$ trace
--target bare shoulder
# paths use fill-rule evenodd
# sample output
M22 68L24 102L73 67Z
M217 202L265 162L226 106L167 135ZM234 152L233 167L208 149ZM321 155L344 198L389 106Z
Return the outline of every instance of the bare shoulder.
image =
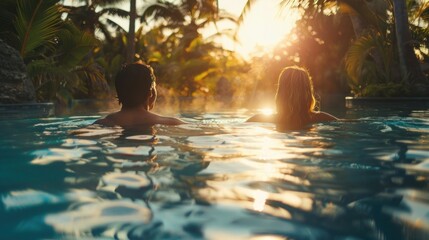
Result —
M177 118L173 117L168 117L156 114L151 112L150 115L151 120L153 124L170 125L177 125L184 124L187 123Z
M93 124L97 124L110 127L111 126L115 126L130 127L142 125L153 125L157 124L166 125L177 125L185 123L181 120L176 118L170 117L166 117L150 112L145 111L143 112L139 110L132 111L128 110L129 111L122 111L110 114L103 118L97 120Z
M312 120L315 122L319 122L334 121L339 120L338 118L328 113L324 112L313 112L312 115Z
M257 114L253 116L246 120L246 122L269 122L274 123L275 121L276 115L269 115L261 114Z
M97 124L102 125L108 127L119 126L123 125L129 121L129 117L121 111L119 111L117 112L111 113L107 115L103 118L101 118L95 121L93 124Z
M111 120L109 116L111 115L109 115L105 117L97 120L92 124L96 124L106 126L113 126L115 125L114 121Z
M168 125L177 125L183 124L187 123L177 118L171 117L158 116L158 120L159 119L157 124Z

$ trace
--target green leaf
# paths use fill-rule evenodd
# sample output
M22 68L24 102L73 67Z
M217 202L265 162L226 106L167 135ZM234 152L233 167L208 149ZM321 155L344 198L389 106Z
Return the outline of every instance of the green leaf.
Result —
M96 41L93 36L86 32L82 32L78 29L68 20L63 26L60 32L58 32L58 47L57 52L59 53L57 58L58 60L58 64L64 67L68 68L72 68L77 65L79 65L84 58L88 55L95 46Z
M376 44L373 38L369 35L363 35L358 39L350 46L345 58L346 68L346 72L353 82L354 86L359 84L360 72L365 61L365 60L372 49L376 47Z
M52 44L56 33L58 32L61 21L59 10L58 12L57 0L34 0L30 1L26 0L17 0L17 15L14 24L19 41L20 47L19 52L24 59L30 52L43 45Z

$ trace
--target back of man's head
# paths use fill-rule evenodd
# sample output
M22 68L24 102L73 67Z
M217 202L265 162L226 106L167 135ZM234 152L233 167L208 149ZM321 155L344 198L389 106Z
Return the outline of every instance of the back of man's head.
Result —
M147 104L148 99L151 93L151 89L155 87L155 83L156 79L152 68L148 65L140 63L133 63L124 66L118 73L115 80L115 85L119 102L123 108L132 108L141 106Z

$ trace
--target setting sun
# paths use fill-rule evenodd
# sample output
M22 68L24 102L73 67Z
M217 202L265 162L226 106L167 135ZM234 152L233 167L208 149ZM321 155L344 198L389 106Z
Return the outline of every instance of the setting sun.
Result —
M278 1L268 1L257 1L256 2L245 16L243 23L239 26L238 35L239 44L235 44L225 41L224 45L231 46L245 57L247 57L252 54L257 54L258 51L269 51L285 37L292 30L299 15L298 13L287 8L281 8ZM238 16L241 12L247 0L235 1L220 0L219 3L220 7Z
M270 115L274 114L274 110L271 108L261 108L263 109L258 109L260 110L258 111L264 115Z

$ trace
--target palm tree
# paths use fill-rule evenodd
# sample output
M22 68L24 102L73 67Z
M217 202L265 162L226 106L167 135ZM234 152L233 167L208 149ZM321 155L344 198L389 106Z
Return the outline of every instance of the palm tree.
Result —
M402 79L407 78L411 77L420 82L424 81L425 77L421 69L413 48L409 27L407 12L405 5L405 0L393 0L394 14L393 22L395 27L396 39L392 39L389 35L388 24L385 19L386 17L387 9L377 12L373 5L386 5L384 0L373 1L370 5L367 1L361 0L335 0L337 4L347 7L352 22L355 29L357 40L350 50L348 56L348 71L350 74L351 67L355 70L363 66L362 64L365 60L365 56L371 56L378 72L384 72L385 79L397 81L395 77L397 74L392 73L397 69L393 66L397 63L388 58L394 58L398 59L401 65L402 75ZM292 5L306 8L308 12L314 9L322 9L330 2L335 2L332 0L324 0L320 1L308 0L283 0L282 5L292 4ZM389 56L384 51L392 52L392 50L385 44L389 42L395 43L399 52L399 57ZM248 0L242 13L239 18L239 22L243 21L245 14L257 0ZM360 63L357 65L351 66L353 63ZM358 50L366 50L359 53ZM388 64L394 64L389 66Z
M230 21L234 23L236 22L235 18L225 12L219 12L217 0L181 0L178 4L169 2L167 1L159 0L154 4L148 5L145 9L143 14L141 17L142 22L152 17L156 19L163 18L167 20L168 22L167 28L181 32L182 30L183 38L187 40L184 42L185 46L189 46L193 39L194 39L202 35L198 32L210 24L214 24L217 30L217 22L222 21ZM219 35L225 34L225 32L221 33L219 32L215 35Z
M162 28L172 31L166 42L175 47L165 48L172 50L161 55L170 56L166 62L169 67L165 68L161 75L166 74L165 79L177 79L177 83L182 83L174 86L182 90L182 95L189 97L198 89L201 87L203 80L212 77L216 71L215 68L216 64L208 53L224 50L209 39L208 37L208 41L204 40L200 31L211 24L215 25L219 21L227 20L235 22L235 19L226 13L218 13L217 1L214 0L206 1L184 0L176 4L164 1L158 1L157 3L147 6L142 16L142 22L152 17L167 19L167 23ZM224 32L218 32L211 37L215 37L224 34ZM163 31L160 28L156 31Z
M136 5L136 0L130 0L130 4L129 21L129 28L127 38L127 47L126 62L129 63L133 62L135 57L135 22L137 18Z
M429 54L424 50L429 48L429 28L425 27L429 25L429 1L420 1L412 0L408 2L409 21L411 26L412 32L412 38L421 46L417 47L418 55L422 56L423 60L422 69L426 74L429 73Z
M395 21L395 30L399 55L400 64L403 76L408 77L415 80L416 82L423 83L427 80L420 66L420 64L415 54L414 49L413 42L411 37L410 28L408 20L408 15L406 1L404 0L393 0L393 6Z
M71 22L67 21L62 24L56 36L56 43L55 48L52 53L40 56L31 60L27 65L29 76L33 79L38 95L38 99L51 100L61 100L67 98L71 98L77 93L83 93L85 96L98 97L96 91L108 94L109 90L105 80L103 72L95 62L89 57L92 50L96 44L96 39L89 33L82 32L75 26Z
M115 27L120 33L127 32L126 39L127 39L125 55L125 63L132 63L135 59L135 23L138 17L137 12L136 0L129 0L130 5L129 12L122 9L107 6L117 3L124 2L124 0L81 0L85 2L85 5L76 7L77 6L64 6L65 12L69 13L69 18L84 30L93 34L97 28L102 32L108 42L113 44L113 38L107 26ZM106 19L106 23L102 22L101 19L104 15L117 16L124 18L128 18L129 22L129 27L128 31L125 30L109 18ZM97 9L101 6L101 10Z
M96 30L100 30L100 31L104 36L107 41L111 42L112 38L111 33L108 28L109 26L114 28L120 31L124 31L120 25L113 21L109 18L106 18L105 22L101 19L105 16L116 16L120 17L125 18L129 16L129 12L126 11L119 8L111 7L109 5L123 1L124 0L91 0L93 1L84 0L84 5L78 6L69 6L63 4L61 8L63 12L67 13L67 18L73 21L74 24L80 28L80 29L93 35L95 34Z

